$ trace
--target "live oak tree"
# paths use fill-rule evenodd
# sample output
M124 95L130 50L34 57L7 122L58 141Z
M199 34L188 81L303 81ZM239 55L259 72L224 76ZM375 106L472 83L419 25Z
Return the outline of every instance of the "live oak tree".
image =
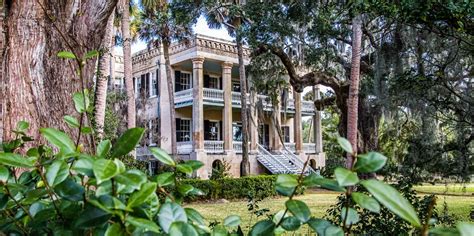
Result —
M0 60L3 65L2 69L0 102L3 108L2 116L5 140L12 138L14 134L12 132L18 121L25 120L30 123L31 133L35 139L39 139L39 127L54 126L68 131L68 128L63 120L63 116L73 113L72 93L91 87L93 75L95 71L95 59L89 60L85 63L82 78L77 75L78 66L73 62L67 62L56 55L61 51L69 51L82 58L88 51L98 49L102 43L109 17L117 3L117 0L87 0L81 1L37 0L35 1L5 1L3 10L5 14L3 29L5 33L4 52Z

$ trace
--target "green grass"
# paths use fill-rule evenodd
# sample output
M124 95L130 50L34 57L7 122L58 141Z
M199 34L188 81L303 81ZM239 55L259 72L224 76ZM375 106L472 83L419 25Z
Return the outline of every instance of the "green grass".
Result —
M450 184L446 185L442 184L434 184L436 185L429 184L425 184L417 186L414 186L414 189L421 192L437 193L441 194L445 193L450 194L465 195L469 195L473 196L474 192L474 183L469 183L467 184Z
M211 203L203 202L188 204L185 207L191 207L197 210L210 222L216 221L221 222L226 216L233 215L239 215L242 219L242 225L247 232L248 226L254 224L259 220L264 219L264 216L257 218L251 215L247 209L247 200L239 200L226 203ZM454 215L457 220L469 221L469 214L472 206L474 206L474 196L448 196L438 195L437 206L440 214L443 208L443 202L447 203L449 213ZM330 206L335 203L338 193L326 191L317 191L304 194L295 198L303 201L308 205L314 217L322 217ZM265 199L259 203L260 209L268 208L272 214L284 208L284 204L287 198L279 197ZM435 193L443 192L445 185L433 186L429 186L425 185L416 187L417 190L423 190L427 192L431 191ZM461 193L459 186L454 185L449 188L453 193ZM474 185L471 184L467 189L471 192Z

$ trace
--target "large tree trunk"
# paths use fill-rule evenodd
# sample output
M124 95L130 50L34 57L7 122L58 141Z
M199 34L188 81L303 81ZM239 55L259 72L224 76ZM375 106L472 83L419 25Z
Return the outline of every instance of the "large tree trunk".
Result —
M248 116L249 112L248 111L249 107L247 105L247 83L245 71L245 67L243 55L243 45L241 36L239 32L237 32L237 37L236 37L238 53L239 70L239 74L241 91L241 111L242 133L242 153L241 172L241 176L245 176L249 175L250 170L249 157L249 127Z
M95 96L95 125L97 134L100 139L102 139L104 134L104 126L106 103L107 93L108 81L111 75L110 72L110 65L111 55L113 48L113 25L115 14L111 14L108 21L105 35L103 40L102 45L98 66L98 73L96 81Z
M176 128L175 116L174 97L174 92L172 74L171 69L171 65L169 55L169 50L170 42L166 40L163 40L163 51L165 62L166 71L167 83L168 93L170 104L170 109L171 131L171 143L172 149L171 147L172 154L173 156L177 154L177 149Z
M65 130L73 134L77 134L77 130L69 130L63 119L64 115L76 114L72 100L72 94L81 90L81 82L76 74L77 66L73 60L67 60L56 57L59 51L72 51L81 58L88 51L99 48L105 33L107 21L116 4L117 0L84 0L80 2L74 1L50 0L39 0L37 1L6 1L5 9L7 13L4 26L5 36L5 49L3 61L3 75L0 82L1 86L0 102L3 108L4 139L9 140L14 136L12 132L18 121L24 120L30 123L30 135L39 141L39 127L54 127ZM92 84L92 79L95 68L95 58L87 62L84 68L84 86Z
M357 152L358 144L357 140L358 128L358 110L359 88L360 66L361 37L362 33L361 26L361 21L360 16L356 16L353 20L352 25L353 34L352 39L352 48L351 71L351 81L349 89L349 96L347 102L348 106L347 119L347 137L352 145L354 152ZM353 166L354 158L353 154L349 153L348 152L346 162L346 167L350 169Z
M129 7L130 3L130 0L123 0L122 9L122 19L121 23L123 40L123 46L124 68L124 73L126 89L127 101L127 128L134 128L136 125L136 107L133 81L132 74L132 68L131 47L130 24L130 11Z

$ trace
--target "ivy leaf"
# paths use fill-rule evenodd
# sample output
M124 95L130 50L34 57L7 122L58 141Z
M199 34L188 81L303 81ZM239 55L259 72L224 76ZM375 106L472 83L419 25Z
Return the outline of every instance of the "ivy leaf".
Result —
M37 158L32 157L30 158L26 158L18 154L12 153L0 153L0 164L13 167L19 167L30 168L34 167L35 162Z
M174 172L164 172L166 173L159 174L159 175L155 177L155 181L156 181L159 187L162 187L174 184L175 176Z
M94 162L93 171L93 172L97 180L97 183L100 184L112 178L118 174L118 168L115 162L111 160L105 159L98 159Z
M176 164L172 157L162 149L154 147L149 148L149 149L153 156L156 158L161 162L166 165L172 166L176 166Z
M169 235L176 236L198 236L198 234L196 230L190 225L187 223L178 221L172 223L169 230Z
M417 227L421 227L420 221L413 207L396 189L377 180L363 180L361 183L377 200L391 211L413 225Z
M175 203L171 202L168 202L163 204L160 209L158 218L159 224L166 233L169 233L170 227L173 222L179 221L183 222L187 222L187 218L186 213L183 208L179 205Z
M112 158L126 155L127 154L134 150L137 145L141 139L145 131L145 129L141 128L132 128L125 131L125 132L118 140L114 145L114 149L111 155Z
M355 192L351 194L352 199L361 207L373 212L378 213L380 212L380 204L373 198L367 195L362 193Z
M228 227L236 227L240 225L241 224L241 220L240 216L235 215L231 215L227 217L224 220L223 224Z
M126 217L126 222L130 223L130 224L135 226L135 227L143 229L146 231L151 231L159 234L160 230L158 226L155 222L146 219L130 216L130 215Z
M362 155L358 155L357 160L354 167L354 170L361 173L370 173L375 172L382 168L386 163L387 159L385 156L377 152L369 152L368 154Z
M61 58L70 59L76 59L76 56L71 52L65 51L61 51L59 52L58 52L57 56Z
M351 186L356 185L359 181L359 179L356 173L353 172L344 168L339 167L335 169L334 173L339 186L343 186L343 187L347 186Z
M275 224L272 220L266 219L268 220L263 220L256 223L252 228L249 234L251 236L257 236L268 235L272 235L275 228Z
M22 132L26 131L29 127L29 123L25 121L19 121L17 124L16 131Z
M78 92L74 93L73 98L74 105L77 112L80 113L86 112L89 108L90 102L89 97L89 93L87 89L84 89L83 92Z
M69 174L69 167L67 163L65 161L61 160L55 160L51 165L47 167L46 172L46 179L50 186L53 187L59 184L67 178Z
M155 192L157 185L157 184L152 182L148 182L148 183L143 184L140 189L140 190L132 194L128 200L128 202L127 206L130 207L134 207L140 205L144 202Z
M337 141L338 143L343 149L345 151L348 153L353 153L353 149L351 143L346 139L342 137L337 137Z
M302 201L298 200L287 200L285 204L289 211L300 221L304 223L308 221L310 219L311 215L311 213L309 209L306 204Z
M344 220L347 214L347 219L345 222L346 226L352 225L357 223L360 219L358 214L356 210L352 208L349 208L343 207L341 211L341 222L344 222Z
M110 140L103 140L97 145L96 155L101 158L105 158L108 153L109 152L111 148L111 144Z
M285 174L280 174L282 175L278 175L276 182L276 188L277 192L285 196L289 196L292 194L296 187L298 183L296 177L291 175Z
M300 228L301 224L301 223L297 218L293 216L288 216L290 217L286 217L282 222L281 225L283 228L284 229L288 231L295 231Z
M41 128L40 131L43 136L51 143L55 146L59 148L59 149L62 153L67 154L74 153L76 148L74 142L70 139L68 135L63 132L60 131L53 128Z

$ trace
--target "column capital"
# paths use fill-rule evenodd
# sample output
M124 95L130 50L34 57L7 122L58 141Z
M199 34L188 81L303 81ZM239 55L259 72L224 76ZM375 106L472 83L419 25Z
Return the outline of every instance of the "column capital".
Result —
M205 58L201 56L199 56L191 59L193 64L202 64L204 62Z
M225 61L221 63L221 65L223 69L228 68L232 68L233 64L234 63L227 61Z

